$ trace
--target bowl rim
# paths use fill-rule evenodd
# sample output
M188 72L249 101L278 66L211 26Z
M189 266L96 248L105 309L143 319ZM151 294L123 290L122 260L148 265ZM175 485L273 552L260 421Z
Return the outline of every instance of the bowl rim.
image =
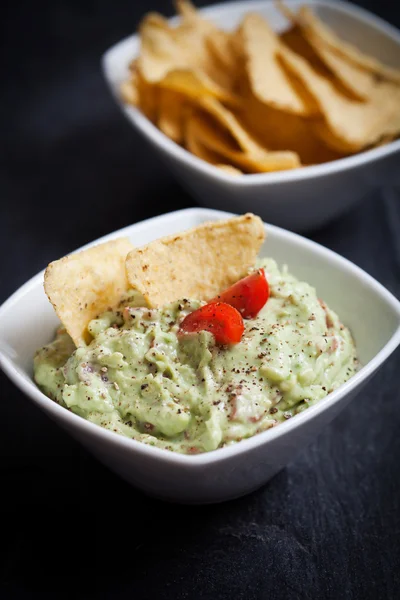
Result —
M122 39L105 51L101 59L101 64L103 75L116 102L129 120L141 133L145 138L149 139L160 149L191 168L222 182L239 187L254 186L306 180L318 178L342 172L380 160L400 151L400 138L385 145L365 150L353 155L318 165L313 165L287 170L273 172L249 174L234 177L199 158L171 140L163 133L144 115L136 108L123 102L112 74L111 62L114 55L122 46L138 42L138 34L133 34ZM340 0L285 0L288 6L308 5L313 6L326 6L338 13L349 15L374 28L398 44L400 49L400 30L369 11L351 3ZM214 5L202 7L199 11L207 16L220 15L230 12L252 11L265 5L265 0L252 0L248 2L238 1L224 2ZM178 22L180 18L175 16L167 20L173 22ZM138 55L133 53L132 58Z
M285 229L264 223L269 233L273 233L284 240L291 240L314 251L338 268L346 270L375 290L379 295L398 315L399 322L391 337L379 352L348 381L315 405L279 425L230 446L195 455L186 455L151 446L139 441L125 437L88 421L54 402L39 389L31 378L27 379L17 371L10 356L3 354L0 346L0 367L16 386L49 414L67 423L69 429L79 429L81 434L131 452L136 452L149 459L158 460L184 467L198 468L231 458L238 454L244 454L277 438L285 435L296 429L348 395L373 374L397 347L400 343L400 303L393 294L366 272L347 259L317 243ZM141 229L150 229L159 222L174 221L187 217L201 221L228 218L235 215L228 212L196 207L171 212L136 223L115 231L99 238L74 251L75 252L109 240L129 234L133 234ZM15 303L32 289L42 284L44 269L18 288L0 307L0 323Z

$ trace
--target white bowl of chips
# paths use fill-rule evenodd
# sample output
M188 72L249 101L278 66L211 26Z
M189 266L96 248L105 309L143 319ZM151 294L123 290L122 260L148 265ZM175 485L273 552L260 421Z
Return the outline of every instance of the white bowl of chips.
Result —
M253 211L269 221L293 230L309 230L325 224L384 183L393 183L398 175L400 115L400 58L400 32L395 28L355 5L339 2L286 0L287 19L273 2L256 1L221 4L196 12L185 1L178 3L183 19L184 50L172 39L178 35L172 28L180 19L166 20L152 13L141 24L141 33L122 40L105 53L103 60L104 75L118 104L134 127L152 144L179 179L203 205L240 212ZM198 31L208 31L206 46L216 61L209 67L202 67ZM333 31L352 46L332 36ZM313 53L307 62L307 53Z
M178 454L118 435L84 419L58 404L42 393L33 380L32 368L35 351L52 339L59 321L43 290L43 271L35 276L11 296L0 308L0 366L9 377L34 403L114 471L133 485L157 497L187 503L206 503L223 501L246 494L264 484L290 461L345 407L400 343L400 302L365 272L337 254L293 233L271 226L266 226L267 237L259 256L271 256L281 265L286 263L293 274L310 283L343 320L352 332L362 367L353 377L318 403L274 428L229 446L197 455ZM162 236L178 233L207 221L219 221L233 215L206 209L188 209L158 217L124 228L88 245L126 237L138 247ZM97 255L94 250L85 260L90 260ZM97 286L97 295L102 293L102 286ZM71 262L71 275L77 272ZM71 289L71 277L66 285Z

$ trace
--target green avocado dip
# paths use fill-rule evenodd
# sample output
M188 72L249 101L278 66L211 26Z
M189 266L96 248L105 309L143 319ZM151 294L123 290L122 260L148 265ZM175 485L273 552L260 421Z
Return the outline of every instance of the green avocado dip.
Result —
M217 346L212 334L206 331L177 336L179 325L185 316L206 303L184 299L158 309L137 308L134 295L116 310L107 312L89 323L89 329L94 339L88 346L76 348L64 329L59 329L55 340L37 352L34 361L34 377L43 392L58 403L91 422L130 438L161 448L187 454L194 454L213 450L242 440L277 425L318 402L356 373L357 365L355 347L349 330L341 324L336 314L320 301L312 287L289 274L285 266L280 272L273 259L262 259L255 267L264 267L270 289L270 298L256 317L245 321L245 329L240 343L229 346Z

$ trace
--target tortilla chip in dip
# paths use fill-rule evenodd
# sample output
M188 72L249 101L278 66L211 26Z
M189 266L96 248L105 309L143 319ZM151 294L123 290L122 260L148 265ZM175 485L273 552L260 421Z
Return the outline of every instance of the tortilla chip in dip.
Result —
M260 218L250 213L224 221L207 222L185 232L154 241L143 247L132 250L128 255L126 261L127 276L130 286L139 291L144 297L150 307L159 307L181 298L195 298L203 300L211 299L224 289L243 277L254 263L265 237L265 229Z
M110 307L115 307L127 289L127 281L125 267L125 260L128 253L132 250L133 246L127 238L122 238L104 243L57 260L49 264L44 274L44 289L59 318L76 345L81 346L90 341L90 335L86 328L89 322Z

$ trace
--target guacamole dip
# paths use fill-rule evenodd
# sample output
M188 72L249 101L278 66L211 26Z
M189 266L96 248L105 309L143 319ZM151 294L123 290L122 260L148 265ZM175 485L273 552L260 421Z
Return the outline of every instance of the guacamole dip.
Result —
M312 287L289 274L285 266L281 272L272 259L262 259L255 266L264 268L270 288L269 300L255 318L244 319L244 332L239 343L232 345L216 345L214 335L207 331L178 335L179 325L187 315L206 303L193 299L182 299L158 309L140 308L133 295L116 310L107 312L90 322L89 327L93 340L88 346L76 348L64 329L60 329L54 341L38 351L34 360L34 379L46 394L61 405L90 421L120 434L164 449L193 454L212 450L247 438L278 424L313 405L350 378L357 369L355 348L349 330L340 323L336 314L320 301Z

